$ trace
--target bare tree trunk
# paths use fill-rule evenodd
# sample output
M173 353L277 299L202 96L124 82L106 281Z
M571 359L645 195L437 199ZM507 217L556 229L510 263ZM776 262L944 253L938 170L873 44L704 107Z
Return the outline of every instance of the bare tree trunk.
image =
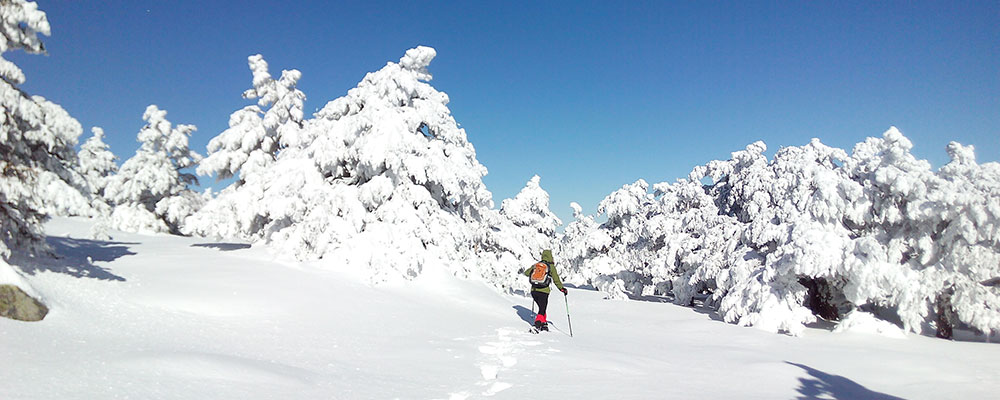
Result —
M936 315L935 319L936 331L936 336L940 338L949 339L953 339L953 330L955 318L955 312L952 306L951 300L954 290L950 288L936 295L935 302L935 309Z
M832 321L841 319L837 307L834 303L833 296L829 283L823 278L813 278L801 277L798 282L807 288L807 296L805 305L816 315L826 320Z

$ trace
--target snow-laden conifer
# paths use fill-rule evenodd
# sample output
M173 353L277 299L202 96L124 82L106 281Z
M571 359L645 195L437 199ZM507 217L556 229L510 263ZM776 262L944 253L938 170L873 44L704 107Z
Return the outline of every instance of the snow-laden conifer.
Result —
M857 310L868 310L890 320L899 319L907 330L919 332L924 324L936 327L940 336L949 336L952 326L966 326L982 332L1000 330L997 279L1000 275L997 200L998 164L977 165L971 148L954 143L947 148L952 161L935 173L926 162L911 156L912 143L893 127L880 138L870 138L856 146L851 155L814 140L805 146L781 148L769 162L762 142L755 143L725 159L694 168L688 179L655 185L651 195L642 181L609 195L600 208L609 218L599 229L612 238L606 246L586 245L593 233L568 228L563 247L573 249L573 269L590 283L618 297L663 292L668 285L676 303L690 304L699 299L716 308L727 322L796 334L817 316L835 321Z
M329 102L312 117L300 122L290 110L288 120L277 120L282 145L270 167L246 173L247 165L227 162L200 171L239 175L241 179L229 187L188 220L187 229L192 233L268 242L276 250L303 260L327 259L337 267L361 271L374 283L415 277L427 268L438 268L465 276L481 276L498 286L512 288L517 271L538 256L515 238L528 228L518 226L492 208L492 196L481 181L487 170L476 160L474 148L447 108L449 97L427 83L432 77L426 68L437 52L424 46L408 50L401 59L371 73L344 96ZM259 113L242 111L232 117L231 126L215 143L241 143L245 136L250 143L257 143ZM256 88L262 72L251 61Z
M87 184L92 200L92 204L99 214L109 213L110 209L104 199L104 190L110 176L118 172L117 157L110 150L108 145L103 141L104 135L103 129L99 127L93 127L91 137L82 144L78 156L79 163L78 170Z
M74 175L73 166L76 162L74 148L81 130L79 123L58 106L39 96L31 96L17 87L25 81L25 75L15 64L1 57L3 52L20 49L33 54L44 53L45 49L38 35L49 35L50 27L44 12L38 10L36 3L16 0L0 3L0 79L0 106L5 111L0 121L0 237L0 256L8 257L14 249L35 252L45 248L41 224L50 212L72 213L87 208L87 199L80 191L83 182Z
M513 198L502 200L499 212L485 210L485 229L481 228L477 246L483 267L479 273L488 281L498 286L515 290L524 288L523 277L512 272L527 267L527 263L539 259L543 250L555 250L558 244L556 230L563 222L549 210L549 195L540 185L540 177L536 175L526 183L525 187ZM557 252L554 257L561 270L565 257Z
M934 174L926 161L917 160L909 153L912 143L896 130L891 128L881 139L871 139L856 146L854 157L846 164L853 179L860 181L872 206L857 230L880 232L880 236L871 234L864 252L856 250L855 265L865 262L874 267L861 279L849 281L844 292L854 302L862 299L894 309L908 330L918 331L924 322L934 326L939 336L950 337L953 325L964 325L983 332L1000 329L1000 293L995 283L1000 274L1000 208L997 194L1000 181L1000 163L977 164L972 147L952 142L946 147L951 161Z
M302 74L296 70L284 70L278 80L273 79L269 73L267 63L260 54L248 57L248 61L253 77L253 88L244 92L243 97L249 99L257 99L257 104L248 106L231 114L229 122L229 128L208 143L208 156L198 165L198 173L204 175L216 175L219 180L230 178L239 173L241 180L245 180L246 175L257 173L269 167L275 160L280 149L288 146L288 142L299 142L298 132L302 127L305 95L295 87Z
M540 185L540 176L534 175L514 198L502 200L500 212L517 226L528 227L548 237L553 237L557 227L562 225L562 221L549 210L549 195Z
M177 233L184 219L198 209L204 199L188 187L192 184L197 184L197 177L182 170L193 166L202 158L188 147L189 136L196 128L192 125L181 124L174 127L166 118L166 112L151 104L144 112L143 118L147 123L140 131L137 138L141 144L134 156L123 163L118 173L109 178L105 187L105 197L115 207L110 220L112 227L120 230L136 232L166 232Z
M522 245L525 257L539 257L543 250L555 248L556 229L562 225L562 221L549 209L549 195L540 185L540 177L535 175L514 198L506 199L501 202L500 214L518 229L506 229L510 233L515 234L511 239ZM519 246L509 246L513 250Z
M38 10L36 3L19 0L0 1L0 104L3 113L0 117L0 284L17 286L31 296L38 297L16 269L8 263L14 252L35 254L48 252L42 225L51 213L85 214L89 208L88 200L82 190L85 183L74 170L77 161L74 147L82 130L80 124L59 106L39 96L30 96L17 86L25 82L25 74L12 62L2 57L4 52L21 49L30 54L45 53L45 48L38 35L49 35L50 27L44 12Z

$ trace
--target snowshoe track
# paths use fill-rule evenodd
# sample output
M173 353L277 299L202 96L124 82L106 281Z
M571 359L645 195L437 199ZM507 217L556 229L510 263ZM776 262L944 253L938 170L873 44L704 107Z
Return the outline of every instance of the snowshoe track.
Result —
M491 337L484 343L478 347L481 357L478 364L482 378L483 379L475 384L476 388L468 391L451 393L449 400L460 400L472 397L487 396L492 396L512 387L513 384L503 381L503 375L517 364L519 355L529 348L543 344L541 341L534 340L533 336L519 328L506 327L497 329L497 337Z

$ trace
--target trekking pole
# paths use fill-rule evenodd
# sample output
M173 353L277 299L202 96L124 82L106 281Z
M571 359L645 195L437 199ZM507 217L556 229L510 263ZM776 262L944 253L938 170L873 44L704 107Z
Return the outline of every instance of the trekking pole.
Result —
M568 298L569 297L564 294L564 298L566 306L567 316L568 325L571 338L572 336L573 338L572 327L568 304Z

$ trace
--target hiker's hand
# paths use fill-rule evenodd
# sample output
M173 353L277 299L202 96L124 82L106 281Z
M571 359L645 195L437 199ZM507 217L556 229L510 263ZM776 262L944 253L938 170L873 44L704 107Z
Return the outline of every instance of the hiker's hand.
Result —
M560 288L559 290L565 295L569 294L568 293L568 290L565 288Z

